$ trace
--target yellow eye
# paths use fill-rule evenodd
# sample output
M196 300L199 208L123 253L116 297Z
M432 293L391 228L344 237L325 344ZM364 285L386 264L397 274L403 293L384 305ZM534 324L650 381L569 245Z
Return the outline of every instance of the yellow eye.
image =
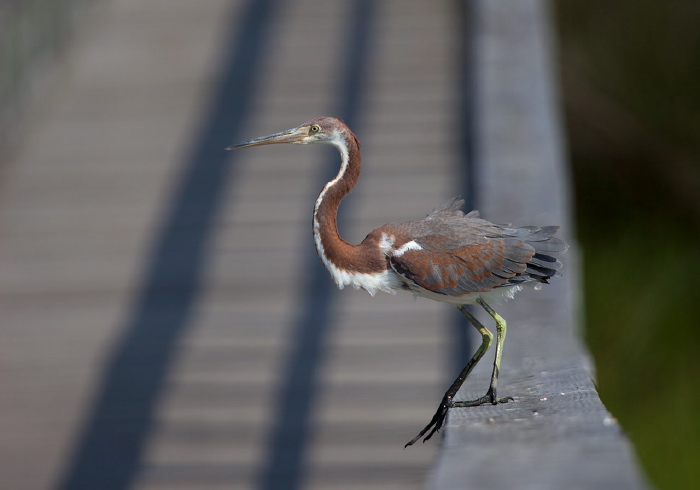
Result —
M320 131L320 126L315 124L310 127L310 133L316 133Z

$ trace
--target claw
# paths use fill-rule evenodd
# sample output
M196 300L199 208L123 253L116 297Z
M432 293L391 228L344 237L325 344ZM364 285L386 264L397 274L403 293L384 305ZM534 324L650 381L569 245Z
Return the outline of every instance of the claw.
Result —
M443 424L447 414L448 410L451 406L451 404L445 403L441 403L428 425L425 426L415 437L405 444L404 449L412 445L422 437L430 430L427 436L421 441L424 443L430 439L435 433L439 431Z
M422 442L424 443L430 439L437 432L442 428L449 409L457 407L458 408L478 406L489 402L494 404L501 403L507 403L515 399L510 396L498 399L492 397L492 393L488 392L483 396L475 400L463 401L442 401L431 420L415 437L405 444L404 449L412 445L427 433Z

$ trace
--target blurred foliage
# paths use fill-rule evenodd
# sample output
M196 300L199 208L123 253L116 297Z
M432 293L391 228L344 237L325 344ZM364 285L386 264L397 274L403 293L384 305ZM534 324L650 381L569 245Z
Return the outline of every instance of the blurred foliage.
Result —
M569 143L574 175L579 239L584 252L587 341L595 358L599 389L604 402L628 432L653 486L664 489L700 488L700 417L696 414L700 401L700 320L699 316L700 262L700 186L700 2L689 0L622 0L615 2L573 0L555 3L559 29L561 75Z

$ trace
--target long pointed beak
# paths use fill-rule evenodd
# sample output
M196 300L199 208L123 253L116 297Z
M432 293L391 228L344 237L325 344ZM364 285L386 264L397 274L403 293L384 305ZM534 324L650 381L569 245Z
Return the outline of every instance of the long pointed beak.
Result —
M290 143L295 144L301 143L303 139L308 136L308 128L303 126L287 130L277 133L249 140L229 146L225 150L232 150L256 146Z

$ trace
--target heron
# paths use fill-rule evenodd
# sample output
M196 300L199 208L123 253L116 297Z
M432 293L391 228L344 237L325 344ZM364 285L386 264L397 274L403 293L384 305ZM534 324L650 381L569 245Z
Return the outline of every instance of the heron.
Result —
M493 223L480 218L478 211L462 212L464 201L458 197L448 201L421 220L386 224L375 228L358 244L351 244L340 237L337 225L337 214L341 201L355 186L361 170L360 144L357 137L342 120L332 117L320 117L291 129L245 141L225 148L231 150L274 144L323 144L335 146L341 157L340 168L336 176L325 185L316 199L313 212L313 235L318 255L338 287L342 289L346 286L364 290L373 296L380 291L393 294L402 289L417 296L454 305L481 334L481 344L445 393L431 421L403 447L412 445L423 437L424 443L442 428L449 409L512 402L512 397L498 398L497 387L507 323L490 305L510 299L527 285L533 285L537 289L558 273L562 265L558 258L569 246L555 235L559 226L513 226ZM454 400L456 394L474 368L492 345L493 335L472 313L466 306L475 304L481 306L496 323L496 348L489 386L485 394L473 400Z

